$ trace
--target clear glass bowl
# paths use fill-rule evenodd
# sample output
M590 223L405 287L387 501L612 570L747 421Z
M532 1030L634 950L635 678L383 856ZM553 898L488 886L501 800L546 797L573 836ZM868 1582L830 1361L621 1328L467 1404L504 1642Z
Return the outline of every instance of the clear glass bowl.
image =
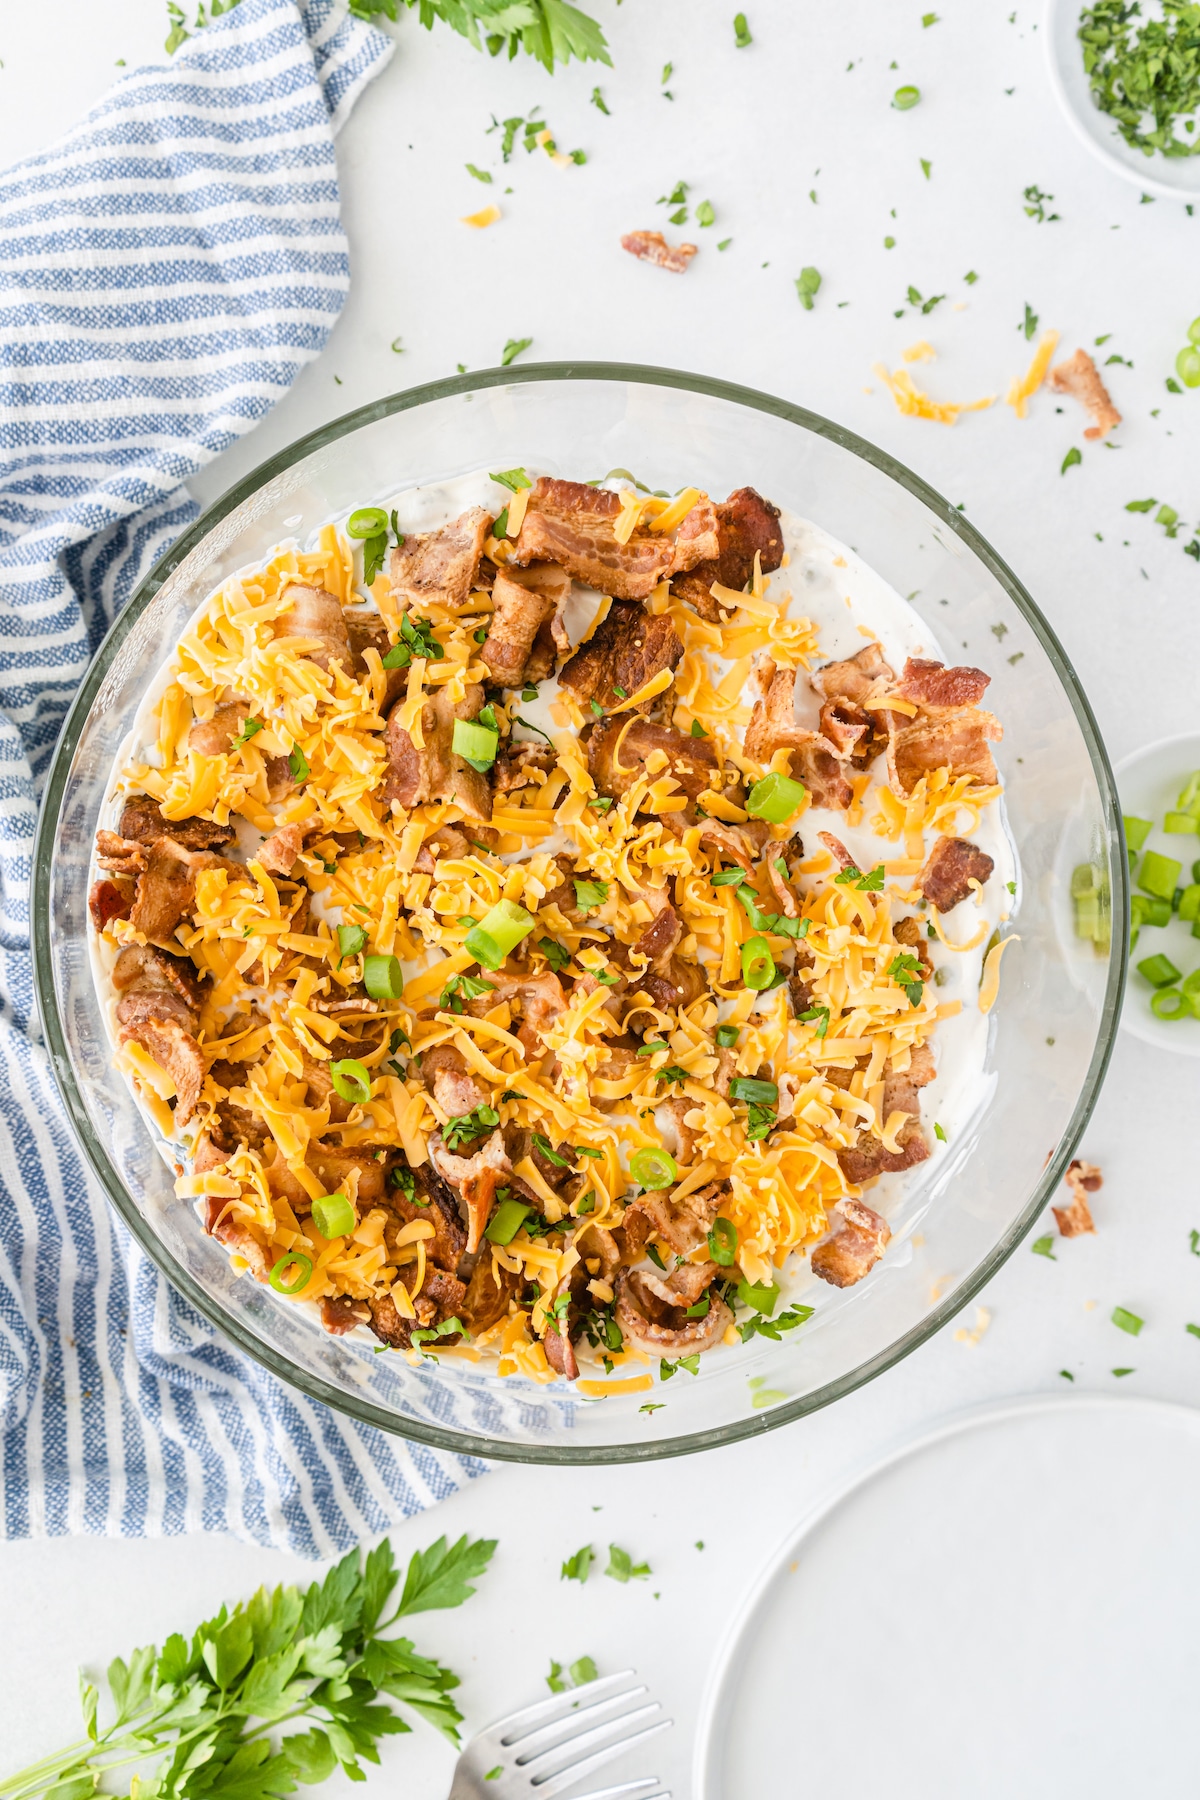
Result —
M378 1428L467 1454L552 1463L613 1462L667 1456L715 1446L787 1423L850 1392L920 1345L980 1290L1018 1243L1053 1192L1093 1107L1115 1036L1127 956L1127 865L1114 782L1090 709L1060 645L1024 588L961 514L898 463L831 422L770 396L678 372L604 364L559 364L473 375L418 388L357 411L302 440L235 487L177 542L123 612L90 669L62 734L43 806L33 883L37 987L49 1050L77 1136L119 1214L149 1255L197 1309L284 1381ZM1005 725L1001 754L1008 822L1022 868L1018 934L989 1025L987 1104L948 1152L918 1171L892 1223L897 1241L866 1283L841 1293L820 1288L813 1320L778 1343L759 1338L647 1392L588 1402L516 1379L500 1380L460 1359L412 1368L404 1357L324 1334L308 1308L291 1308L231 1268L222 1248L204 1235L191 1204L174 1198L171 1172L112 1062L86 945L88 856L110 767L145 687L194 609L217 583L281 538L299 535L381 493L479 468L522 464L579 478L624 466L670 491L692 481L719 495L747 483L848 543L921 614L952 656L992 671L988 702ZM1116 929L1103 953L1072 934L1071 868L1088 861L1107 871ZM755 1409L749 1383L787 1397Z

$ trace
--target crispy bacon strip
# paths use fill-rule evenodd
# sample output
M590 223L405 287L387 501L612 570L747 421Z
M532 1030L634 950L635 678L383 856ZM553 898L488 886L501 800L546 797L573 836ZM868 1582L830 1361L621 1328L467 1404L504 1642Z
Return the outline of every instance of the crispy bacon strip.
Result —
M768 661L759 674L766 689L765 696L756 703L745 735L745 755L766 766L779 749L788 749L790 772L808 788L812 805L846 811L854 794L836 746L826 738L797 724L793 702L797 670L778 669Z
M716 547L705 552L706 559L672 580L672 594L690 604L702 618L714 623L719 617L719 603L710 590L715 583L740 593L753 578L756 553L762 574L773 572L782 565L783 543L779 509L750 487L736 490L714 508ZM681 540L687 528L687 519L678 533Z
M650 230L640 230L623 235L621 239L622 248L635 257L672 272L686 272L692 259L698 253L698 246L688 243L672 246L668 244L661 232Z
M449 524L429 533L407 533L404 543L391 550L389 568L391 588L402 608L414 607L421 611L433 602L454 611L465 605L477 581L484 547L495 521L491 513L481 507L472 507Z
M480 653L494 680L502 687L519 687L526 675L528 662L541 627L561 612L570 593L571 578L567 572L552 562L521 569L498 569L493 586L494 609L487 636Z
M518 568L541 562L555 562L579 583L619 599L643 601L672 568L676 548L667 533L653 534L648 527L639 524L626 544L617 541L614 527L622 512L622 495L582 483L541 477L532 486L520 532L510 551L510 562Z
M1096 1232L1088 1200L1088 1195L1099 1190L1104 1183L1099 1166L1074 1158L1066 1170L1065 1181L1071 1193L1071 1200L1069 1206L1052 1208L1061 1236L1068 1238Z
M275 621L274 634L275 638L295 638L315 640L315 646L306 652L308 659L327 672L334 661L339 662L346 673L352 672L353 659L345 617L340 601L322 588L295 583L286 590L290 608Z
M939 836L918 878L916 886L930 904L940 913L950 912L972 893L971 880L983 885L989 879L994 869L994 860L975 845L964 839Z
M1121 416L1114 406L1102 379L1090 354L1080 348L1066 361L1057 365L1049 373L1048 384L1053 391L1070 395L1078 399L1092 416L1093 424L1085 429L1084 435L1089 441L1105 437L1121 423Z
M683 645L667 615L649 616L640 606L616 603L590 639L569 659L560 674L560 684L570 689L582 705L589 706L594 702L607 712L622 704L664 668L675 668L683 654ZM647 699L636 710L643 710L654 703Z
M936 662L909 659L900 682L890 692L918 706L915 717L892 711L884 715L889 723L889 775L900 793L908 795L922 776L947 766L952 776L969 775L982 784L993 785L998 777L989 743L1002 739L1002 728L994 716L977 705L991 680L982 670L966 667L947 667Z
M406 809L427 801L455 801L470 818L488 822L492 812L491 790L486 775L472 768L453 749L453 731L455 719L476 719L484 704L484 689L472 683L464 689L464 698L456 703L450 697L448 687L441 687L423 703L421 719L424 742L420 749L400 723L400 708L394 708L389 718L384 740L389 763L381 797L385 800L398 800Z
M601 794L620 799L645 774L645 761L656 749L666 755L667 767L661 772L673 778L692 803L709 788L718 767L717 752L709 740L692 738L668 726L634 716L631 724L627 715L602 721L593 731L587 747L589 773Z

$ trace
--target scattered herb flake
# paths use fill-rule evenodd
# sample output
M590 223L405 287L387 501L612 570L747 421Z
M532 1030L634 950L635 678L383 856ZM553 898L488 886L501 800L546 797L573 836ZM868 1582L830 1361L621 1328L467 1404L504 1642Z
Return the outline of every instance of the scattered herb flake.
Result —
M822 278L818 270L812 266L805 266L795 281L798 297L803 308L809 311L813 310L815 297L819 291L822 284Z
M610 1556L605 1575L623 1584L627 1583L632 1579L643 1579L648 1577L652 1570L647 1562L634 1564L629 1552L614 1544L610 1544Z
M1082 454L1077 446L1072 446L1066 454L1061 465L1060 474L1064 475L1072 467L1080 465L1082 461Z
M1140 1334L1145 1321L1137 1315L1122 1307L1118 1306L1114 1308L1111 1318L1111 1322L1123 1331L1134 1337Z
M1039 1238L1032 1243L1031 1248L1033 1253L1047 1258L1051 1260L1057 1260L1053 1251L1053 1236L1048 1234Z
M502 367L510 366L515 359L532 345L532 336L518 340L510 338L506 343L502 353L501 362Z
M739 13L734 16L733 25L735 40L735 47L740 48L749 47L753 41L748 25L745 13Z
M589 1543L578 1550L562 1564L560 1579L577 1581L581 1584L586 1583L594 1555L593 1547Z

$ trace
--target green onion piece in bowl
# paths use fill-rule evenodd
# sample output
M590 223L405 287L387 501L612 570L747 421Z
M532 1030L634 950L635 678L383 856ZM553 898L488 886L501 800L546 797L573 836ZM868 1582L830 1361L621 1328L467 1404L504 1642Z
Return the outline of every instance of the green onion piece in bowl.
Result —
M1200 349L1190 343L1178 353L1175 365L1177 374L1184 385L1189 388L1200 387Z
M363 967L363 981L369 996L375 999L400 998L404 989L400 960L393 955L372 954L365 957Z
M1138 852L1142 849L1153 828L1153 821L1126 815L1123 820L1128 847L1131 851Z
M306 1255L299 1252L288 1252L278 1260L272 1268L268 1277L270 1286L282 1295L290 1297L298 1294L306 1287L313 1273L313 1261ZM292 1267L296 1268L297 1274L289 1284L284 1281L285 1272Z
M739 1028L734 1025L722 1025L717 1028L715 1038L719 1048L732 1048L737 1045L739 1034Z
M499 738L497 731L472 721L459 719L454 722L452 745L453 750L478 771L482 772L491 767L495 761Z
M775 964L766 940L759 936L748 939L741 949L741 959L743 978L746 987L756 991L764 991L772 986L776 971Z
M1178 915L1182 922L1195 922L1200 915L1200 884L1193 882L1182 889L1178 910Z
M753 1284L743 1279L736 1291L738 1300L743 1304L762 1314L768 1315L772 1314L779 1300L780 1290L777 1284Z
M738 1244L738 1235L736 1227L729 1219L719 1215L708 1235L708 1246L712 1260L720 1266L729 1267L735 1262Z
M1160 953L1144 959L1136 965L1138 970L1154 988L1163 988L1179 981L1181 973L1167 956Z
M1194 816L1200 815L1200 771L1192 771L1178 797L1177 804L1178 809L1190 813Z
M314 1200L312 1207L312 1218L318 1229L327 1240L349 1235L356 1228L357 1216L354 1207L345 1194L340 1191Z
M1161 1019L1171 1021L1192 1015L1192 1004L1177 987L1164 987L1159 989L1152 995L1150 1003L1152 1014Z
M629 1167L632 1178L645 1190L660 1190L669 1187L678 1179L678 1168L674 1158L664 1148L646 1147L639 1151L631 1158Z
M1163 829L1166 833L1174 835L1195 834L1200 828L1200 820L1189 811L1172 811L1166 812Z
M388 531L388 518L386 512L376 506L356 510L349 517L346 528L349 535L357 539L366 539Z
M483 966L493 970L499 968L513 949L534 929L535 919L522 908L510 900L501 900L468 932L464 941L465 947Z
M370 1072L361 1062L354 1059L343 1059L330 1064L331 1078L335 1091L343 1101L353 1104L363 1104L370 1098L371 1082Z
M1154 851L1148 851L1143 858L1139 874L1139 886L1148 894L1171 901L1183 864L1178 860L1166 857Z
M729 1085L729 1098L751 1104L775 1106L778 1102L778 1088L776 1083L752 1077L741 1076L733 1078Z
M531 1207L522 1201L510 1197L500 1202L483 1235L490 1241L502 1247L509 1244L532 1211Z
M773 771L754 784L747 799L746 808L749 815L772 824L784 824L794 816L807 796L803 784Z

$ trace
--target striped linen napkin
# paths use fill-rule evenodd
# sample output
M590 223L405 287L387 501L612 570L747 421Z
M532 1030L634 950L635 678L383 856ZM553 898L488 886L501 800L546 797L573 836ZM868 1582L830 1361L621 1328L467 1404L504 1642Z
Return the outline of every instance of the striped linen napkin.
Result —
M183 482L261 419L322 347L348 291L348 247L341 227L333 135L393 47L388 35L345 15L344 0L246 0L187 44L172 64L129 73L63 142L0 175L0 1535L135 1535L217 1531L323 1558L451 1493L484 1465L395 1441L306 1400L233 1351L164 1281L112 1215L75 1146L39 1039L29 953L29 879L39 787L77 684L112 620L154 561L198 513Z

